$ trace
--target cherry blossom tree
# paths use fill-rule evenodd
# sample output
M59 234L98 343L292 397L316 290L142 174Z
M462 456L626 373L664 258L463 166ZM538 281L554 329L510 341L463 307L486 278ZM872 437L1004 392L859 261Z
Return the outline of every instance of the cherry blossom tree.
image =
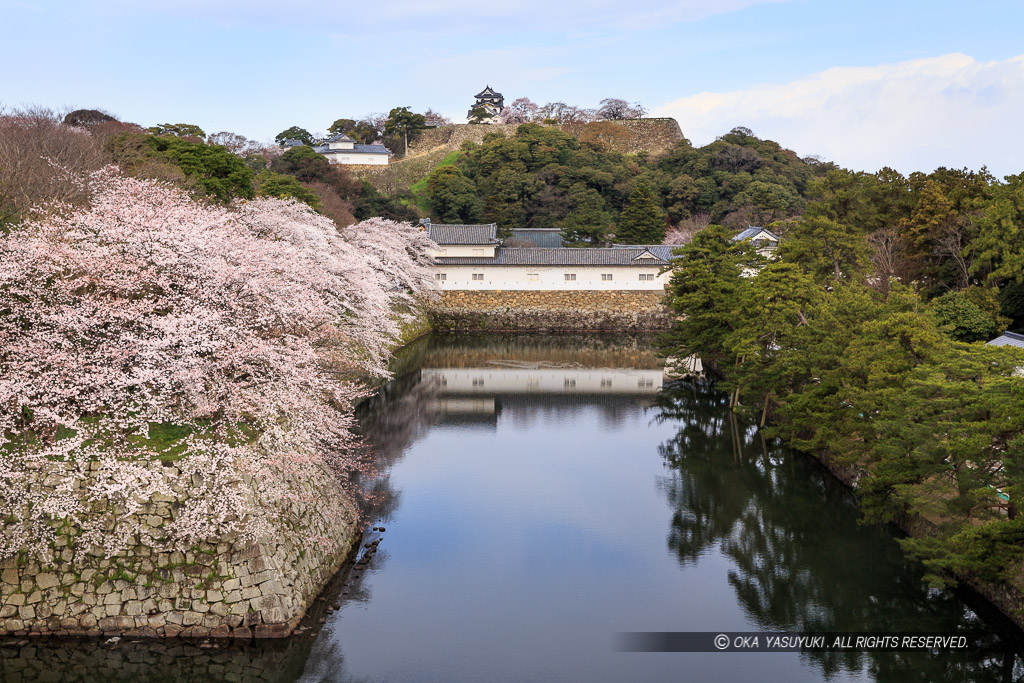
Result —
M405 310L421 298L434 296L426 234L407 224L373 218L340 231L331 220L292 200L256 199L229 209L197 203L184 193L160 182L124 177L111 167L88 176L89 206L67 207L20 226L0 243L0 560L23 550L45 556L60 522L69 522L82 531L78 543L114 555L144 532L125 521L158 491L170 495L168 478L147 461L171 457L189 494L164 536L140 541L181 549L199 540L235 535L253 540L282 530L283 520L267 512L268 502L299 506L314 528L326 529L344 515L344 506L328 500L298 500L291 482L297 477L334 477L340 482L360 466L358 439L352 434L354 403L366 392L361 378L387 375L388 352L397 343ZM26 486L33 471L63 460L62 478L54 490ZM114 521L85 511L90 500L105 500L122 512ZM154 432L170 425L184 435L169 442L155 438Z
M511 124L519 124L528 123L537 118L538 106L528 98L523 97L517 99L503 109L499 114L499 118L502 123Z
M597 120L612 120L633 119L642 118L646 113L646 109L638 103L630 104L625 100L614 98L606 98L601 101L596 113Z

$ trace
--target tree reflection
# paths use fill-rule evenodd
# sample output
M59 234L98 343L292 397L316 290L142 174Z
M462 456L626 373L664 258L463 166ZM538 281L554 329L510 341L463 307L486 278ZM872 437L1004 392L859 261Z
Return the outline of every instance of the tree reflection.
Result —
M949 593L926 589L917 567L905 562L897 545L883 528L858 525L855 498L813 459L789 452L781 444L765 442L754 428L737 422L727 407L725 397L706 384L690 381L663 391L657 406L657 419L681 424L675 436L659 448L668 472L659 484L673 510L667 544L684 565L715 548L733 560L729 581L754 626L767 630L827 632L953 632L990 630L963 603ZM832 651L805 653L827 677L839 672L865 672L878 681L1024 681L1022 661L1011 653L986 657L976 652L909 653Z

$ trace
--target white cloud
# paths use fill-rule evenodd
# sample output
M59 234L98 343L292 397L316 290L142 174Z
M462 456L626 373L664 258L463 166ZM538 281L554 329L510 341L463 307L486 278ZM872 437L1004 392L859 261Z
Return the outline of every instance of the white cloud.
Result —
M694 144L705 144L736 126L750 127L758 137L773 139L803 155L816 154L849 168L873 171L887 165L903 172L934 170L938 166L979 168L986 164L996 175L1024 172L1024 159L1017 129L1024 106L1024 55L1000 61L980 62L965 54L955 53L936 57L870 67L833 68L790 83L758 85L744 90L717 93L704 92L667 103L655 109L654 115L674 117Z

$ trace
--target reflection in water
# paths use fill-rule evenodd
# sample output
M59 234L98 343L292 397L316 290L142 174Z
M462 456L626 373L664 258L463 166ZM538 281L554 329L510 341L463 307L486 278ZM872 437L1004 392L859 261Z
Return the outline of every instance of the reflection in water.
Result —
M683 565L697 562L714 547L730 558L729 581L746 613L761 629L820 632L882 631L895 632L974 632L990 630L972 611L946 593L924 588L918 568L904 563L899 548L882 528L858 526L853 495L811 458L792 455L775 443L766 443L755 429L742 427L727 413L724 396L703 387L680 385L660 396L658 419L680 424L677 434L659 448L669 472L659 483L674 512L668 543ZM1019 680L1024 673L1018 658L1009 652L986 657L975 653L864 653L853 651L807 653L826 675L867 670L875 680L988 681ZM1001 642L993 633L992 645Z
M854 498L810 459L790 453L732 417L719 393L701 383L662 385L661 362L642 339L519 337L431 339L407 350L405 370L360 407L361 429L375 450L383 476L370 483L370 524L364 542L380 541L329 587L303 624L302 634L283 643L207 647L183 643L60 641L0 644L0 680L231 680L250 681L434 680L739 680L1016 681L1024 674L1018 657L998 652L696 654L616 653L611 638L618 631L991 631L960 598L925 588L884 529L858 526Z

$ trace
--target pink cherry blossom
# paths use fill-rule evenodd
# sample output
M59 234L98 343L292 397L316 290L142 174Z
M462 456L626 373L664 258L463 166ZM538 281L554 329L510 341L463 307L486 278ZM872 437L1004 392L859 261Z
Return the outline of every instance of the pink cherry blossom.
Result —
M66 520L80 530L79 544L113 555L136 541L173 548L230 535L255 539L281 530L286 521L268 512L270 505L306 517L315 536L345 516L345 501L304 500L293 484L300 477L348 481L348 473L363 466L353 428L353 404L366 393L362 378L387 376L388 353L397 344L403 318L418 300L435 296L426 235L412 226L375 217L339 231L331 220L294 201L261 198L228 208L207 205L166 184L121 176L112 166L87 178L92 200L86 209L50 207L46 218L21 226L0 242L0 521L0 559L24 550L45 557L59 523ZM142 530L131 522L157 492L178 500L178 514L160 538L140 537ZM174 453L158 453L149 430L173 424L191 433L173 442ZM40 468L61 480L50 487L32 485ZM175 456L174 468L153 467L152 459ZM95 502L107 502L108 515L88 511Z

